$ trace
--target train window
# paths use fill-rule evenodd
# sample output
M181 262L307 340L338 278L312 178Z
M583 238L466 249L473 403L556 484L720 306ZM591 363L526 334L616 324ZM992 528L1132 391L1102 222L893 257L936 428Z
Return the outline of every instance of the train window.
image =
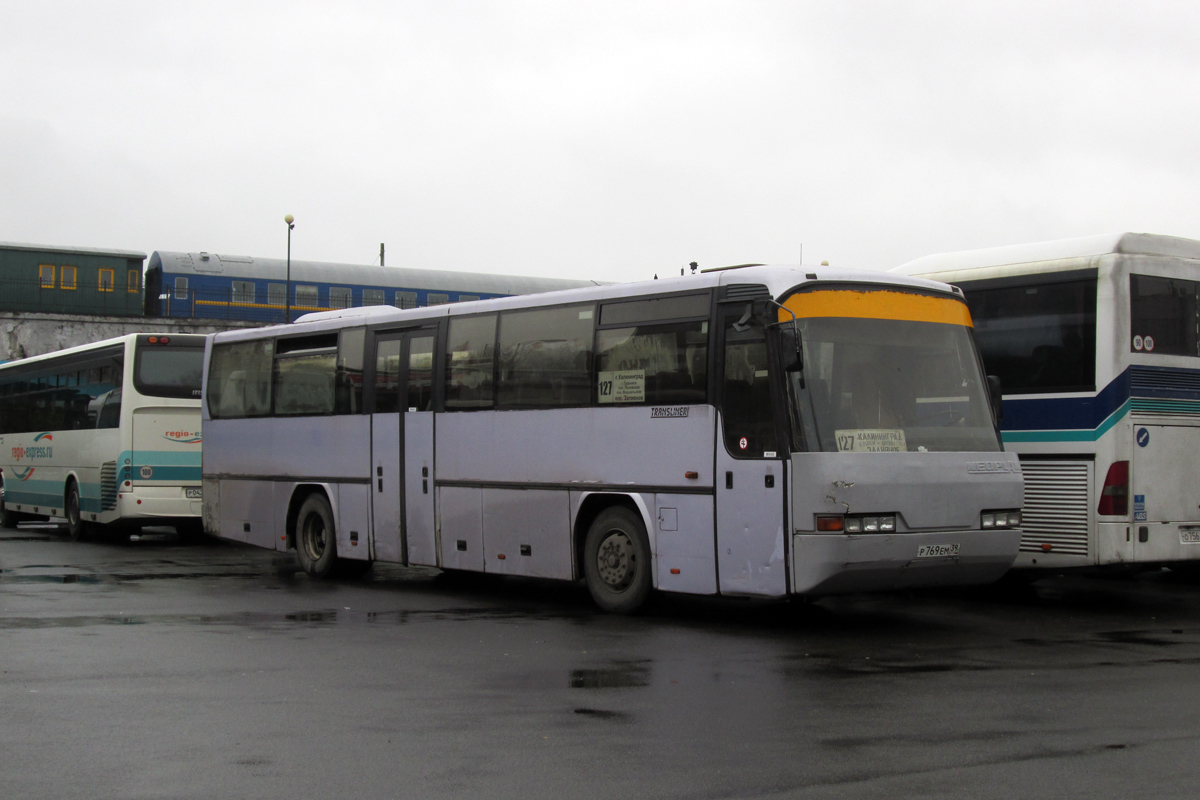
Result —
M55 284L55 265L43 264L39 266L39 277L41 288L54 288Z
M427 305L430 306L445 304L449 303L449 295L442 293L428 293L427 298Z
M471 295L460 294L457 302L463 302L476 301L480 299L479 296Z
M334 309L344 309L352 306L352 290L347 287L330 287L329 292L329 308Z
M397 291L395 297L395 306L402 309L409 309L417 307L417 293L409 291Z
M114 270L110 268L101 268L99 272L98 287L100 292L112 292L114 285Z
M368 306L385 305L385 292L381 289L363 289L363 305Z
M184 277L176 277L174 280L174 298L178 300L186 300L188 297L188 278Z
M286 303L287 291L286 284L282 283L270 283L268 286L268 292L267 301L269 305L278 306L284 306Z
M251 304L255 302L255 292L256 288L253 281L242 281L236 280L232 282L232 302L246 304Z
M77 268L74 266L62 266L60 272L60 288L67 290L75 290L77 285Z
M318 290L316 286L310 285L299 285L295 287L295 295L294 304L298 306L303 306L314 309L318 307Z
M139 291L140 275L140 270L128 270L127 291L131 293L135 293Z

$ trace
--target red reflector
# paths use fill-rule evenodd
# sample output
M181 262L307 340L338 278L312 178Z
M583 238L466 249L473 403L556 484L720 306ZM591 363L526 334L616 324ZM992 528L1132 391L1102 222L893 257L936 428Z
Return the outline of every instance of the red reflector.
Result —
M696 479L699 477L699 473L696 471L686 471L685 474L685 478L690 479Z
M505 554L498 554L497 556L498 560L505 560L506 558Z
M842 531L844 527L843 517L839 516L818 516L816 519L816 526L818 531Z
M284 536L280 536L281 541L286 541L286 535L282 535Z
M1128 514L1128 495L1129 461L1117 461L1110 464L1104 483L1098 508L1098 513L1102 515L1119 515L1123 516Z
M671 574L676 575L680 574L680 570L677 568L671 568L670 571Z
M142 500L140 499L138 499L137 502L137 504L142 504Z
M171 338L167 337L162 337L158 340L160 344L169 344Z
M1041 549L1045 552L1050 552L1053 548L1053 544L1048 543L1041 544Z

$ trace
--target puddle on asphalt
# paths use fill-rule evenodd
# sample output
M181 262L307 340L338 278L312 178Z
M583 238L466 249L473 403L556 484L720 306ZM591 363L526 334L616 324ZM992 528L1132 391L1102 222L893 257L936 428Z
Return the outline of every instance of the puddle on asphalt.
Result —
M575 708L574 713L578 715L582 715L598 719L615 720L626 720L631 719L631 715L625 712L612 711L588 708Z
M584 689L631 688L648 686L650 673L648 662L642 661L620 662L613 667L605 668L575 669L570 672L569 688Z

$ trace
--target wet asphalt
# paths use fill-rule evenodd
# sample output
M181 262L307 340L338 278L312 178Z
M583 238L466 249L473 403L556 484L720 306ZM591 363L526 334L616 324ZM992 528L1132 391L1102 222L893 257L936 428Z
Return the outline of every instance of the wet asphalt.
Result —
M1200 785L1200 583L1164 571L1122 579L1054 575L1027 586L837 598L775 605L723 600L657 597L638 617L603 616L580 586L382 566L357 581L313 582L287 556L223 542L188 545L166 531L125 542L70 542L60 527L0 529L0 798L845 798L1193 797Z

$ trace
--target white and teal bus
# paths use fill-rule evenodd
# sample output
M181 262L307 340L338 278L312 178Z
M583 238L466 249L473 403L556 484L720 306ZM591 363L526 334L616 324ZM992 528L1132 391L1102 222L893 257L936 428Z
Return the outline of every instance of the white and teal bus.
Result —
M1002 449L964 298L944 284L886 275L772 267L746 267L671 279L405 310L379 307L310 314L293 325L219 333L210 338L205 366L204 526L210 534L282 551L294 549L304 570L314 576L359 571L374 561L585 582L599 606L613 612L633 611L653 591L776 598L996 580L1017 556L1022 481L1016 458Z
M133 334L0 365L0 474L4 491L3 525L10 528L24 520L66 519L71 538L78 539L106 527L125 532L146 525L174 526L184 536L200 534L201 473L200 385L205 336Z
M951 283L963 289L975 323L976 337L987 371L1001 378L1003 397L1003 438L1007 449L1018 452L1025 477L1024 535L1017 567L1052 568L1109 565L1200 567L1200 381L1200 242L1167 236L1125 233L923 257L895 270Z

